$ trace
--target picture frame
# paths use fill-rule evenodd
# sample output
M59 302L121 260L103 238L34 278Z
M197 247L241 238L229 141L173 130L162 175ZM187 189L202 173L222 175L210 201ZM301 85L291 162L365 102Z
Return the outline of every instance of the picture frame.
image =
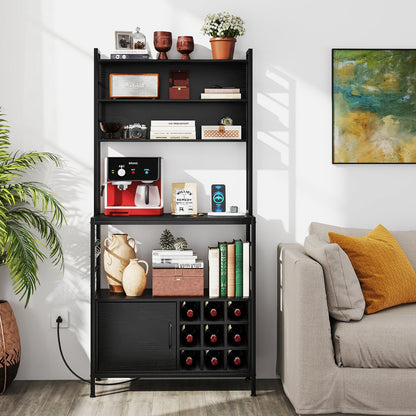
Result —
M114 73L109 74L109 94L110 98L159 98L159 73L142 73L136 74Z
M197 183L172 183L172 207L171 205L173 215L197 215Z
M416 67L416 49L361 49L352 48L348 49L332 49L332 164L416 164L416 122L414 118L414 109L416 105L416 81L414 74Z
M118 50L125 50L132 49L132 31L115 31L115 48Z

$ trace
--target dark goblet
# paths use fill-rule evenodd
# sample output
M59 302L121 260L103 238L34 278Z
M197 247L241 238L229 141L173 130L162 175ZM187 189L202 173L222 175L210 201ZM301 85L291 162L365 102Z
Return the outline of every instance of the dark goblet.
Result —
M114 137L114 133L118 132L120 130L121 126L121 124L117 122L100 122L100 127L101 131L107 134L108 134L108 139L113 139Z
M194 41L192 36L178 36L177 41L177 51L181 53L182 54L181 59L186 60L187 60L191 59L189 55L194 49Z
M155 31L154 34L154 46L157 51L160 52L158 59L163 60L167 60L168 58L166 52L170 50L172 45L172 34L171 32L159 31Z

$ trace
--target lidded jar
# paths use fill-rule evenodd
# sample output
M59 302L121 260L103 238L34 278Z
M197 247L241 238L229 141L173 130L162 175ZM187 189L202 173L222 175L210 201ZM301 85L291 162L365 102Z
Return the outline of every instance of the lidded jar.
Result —
M140 32L140 28L138 26L136 29L136 32L133 33L133 49L146 49L146 38L144 34Z

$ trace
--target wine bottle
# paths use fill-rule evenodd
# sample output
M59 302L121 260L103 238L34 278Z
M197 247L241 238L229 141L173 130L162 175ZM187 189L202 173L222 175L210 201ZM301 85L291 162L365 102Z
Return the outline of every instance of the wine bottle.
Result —
M212 369L218 369L222 367L222 357L223 351L220 351L209 350L205 351L205 363L207 368Z
M230 350L228 353L227 359L229 367L237 369L243 367L246 363L246 361L245 352L243 351Z
M206 303L205 301L205 306L204 313L205 319L210 320L217 320L221 319L222 315L221 310L221 303L217 302L213 302L207 301Z
M184 345L192 346L197 344L199 336L198 331L199 327L198 326L190 325L182 325L181 330L180 336L181 338L181 344Z
M245 342L246 338L245 330L244 326L238 325L228 325L227 332L228 345L241 345Z
M191 369L196 367L198 359L197 358L197 351L187 351L183 350L181 351L180 360L181 366L182 368Z
M223 327L219 326L206 325L205 328L204 334L205 344L208 345L213 346L222 345L223 334L222 333L222 328Z
M194 302L191 302L183 301L181 307L181 316L182 320L192 321L193 320L197 320L199 316L198 309L198 304Z
M246 319L247 317L246 305L244 302L240 302L230 301L228 304L228 318L232 320L239 320Z

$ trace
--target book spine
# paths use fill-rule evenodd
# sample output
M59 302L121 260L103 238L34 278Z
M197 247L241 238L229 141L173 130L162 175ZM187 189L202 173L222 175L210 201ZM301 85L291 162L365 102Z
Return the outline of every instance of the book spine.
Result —
M193 126L151 126L151 133L168 134L195 134L195 127Z
M242 297L243 295L243 244L241 240L237 240L236 242L235 240L235 297Z
M201 93L201 99L241 99L241 93L231 94L209 94Z
M238 88L205 88L204 91L204 93L209 94L236 94L240 93L240 89Z
M152 256L154 255L169 256L173 256L177 255L184 256L192 256L194 255L193 250L152 250Z
M203 269L204 265L203 261L196 261L198 262L186 264L188 263L152 263L152 268L158 269L159 268L168 268L189 269Z
M123 60L142 59L149 59L149 55L147 54L111 54L110 57L110 59Z
M196 260L197 256L178 256L172 255L168 256L160 255L152 255L152 260L155 262L160 262L160 260L175 260L179 261L186 260L186 261L191 260Z
M227 246L227 296L230 297L234 297L235 295L235 247L234 243L228 243Z
M196 135L194 134L150 134L150 139L153 140L194 140L196 139Z
M225 243L218 243L219 251L219 266L220 286L220 296L222 297L226 297L227 295L227 243L223 242Z
M208 249L209 271L209 297L214 298L219 297L219 247L211 247Z
M154 261L154 263L159 263L176 264L193 264L195 263L195 259L187 260L169 259L161 259L157 261Z
M244 242L243 245L243 297L249 297L250 293L250 243L248 242Z
M183 127L195 127L195 120L151 120L151 127L172 127L176 126Z

